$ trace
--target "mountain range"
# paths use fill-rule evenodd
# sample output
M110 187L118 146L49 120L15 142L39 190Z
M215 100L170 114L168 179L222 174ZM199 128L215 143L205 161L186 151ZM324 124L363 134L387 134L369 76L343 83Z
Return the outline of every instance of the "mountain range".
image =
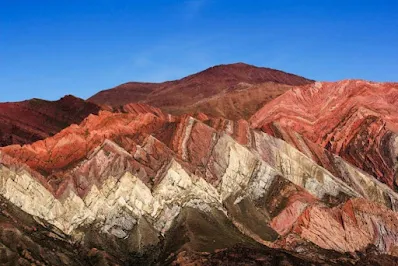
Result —
M398 265L398 83L385 83L356 80L329 82L316 81L280 71L238 63L213 67L179 80L156 83L131 82L100 92L85 100L70 95L54 102L36 99L15 103L0 103L0 260L3 265Z

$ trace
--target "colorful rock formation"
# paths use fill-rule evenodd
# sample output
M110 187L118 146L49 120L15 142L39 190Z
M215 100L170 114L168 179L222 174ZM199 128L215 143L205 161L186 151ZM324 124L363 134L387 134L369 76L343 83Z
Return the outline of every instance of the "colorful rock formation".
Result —
M397 146L398 140L397 136L398 128L398 83L376 83L357 80L347 80L335 83L320 82L300 88L293 89L266 105L251 118L251 125L273 135L281 138L294 145L303 152L309 151L313 145L308 143L315 143L330 152L339 156L349 163L365 171L390 187L396 190L398 181L396 172L398 151Z
M6 265L317 265L398 265L398 176L397 172L398 144L398 83L377 83L354 80L335 82L316 82L278 71L241 64L214 67L183 79L159 84L141 83L128 83L111 90L101 92L90 99L101 106L68 96L57 102L34 100L13 104L0 104L3 138L4 144L14 144L0 148L0 263Z
M361 175L364 181L354 186L328 171L286 142L256 130L252 130L245 120L235 121L209 117L203 114L176 116L166 115L158 109L140 104L130 104L120 114L102 110L98 115L91 115L79 125L72 125L54 136L30 145L14 145L1 148L1 197L28 214L49 224L46 228L56 227L63 242L75 243L86 261L101 260L105 263L129 264L133 263L152 264L216 263L220 256L228 258L239 249L245 250L256 261L282 261L293 264L314 263L352 264L361 262L364 256L386 256L385 260L393 260L398 251L398 215L393 210L398 207L398 195L352 165L352 175ZM42 258L30 259L22 254L18 255L31 263ZM378 193L369 194L362 193L373 188ZM73 264L73 258L64 261Z

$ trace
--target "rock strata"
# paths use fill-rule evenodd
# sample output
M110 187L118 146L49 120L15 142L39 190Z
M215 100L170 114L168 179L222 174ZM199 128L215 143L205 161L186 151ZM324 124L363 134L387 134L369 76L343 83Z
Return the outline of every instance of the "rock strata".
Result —
M345 161L359 168L395 190L397 189L397 179L396 175L398 150L397 151L398 114L396 106L398 99L398 83L377 83L358 80L347 80L335 83L327 82L320 82L300 88L294 88L265 106L256 113L250 120L251 126L278 137L292 144L304 152L311 150L310 145L317 144L329 152L339 156Z
M90 115L79 125L72 125L54 136L28 145L11 145L0 149L1 196L8 202L25 213L46 223L46 228L56 228L64 242L78 244L80 249L88 251L81 256L94 256L98 260L123 264L139 263L150 264L167 263L178 265L191 262L216 263L223 256L231 258L239 246L259 262L285 261L295 265L302 263L318 263L353 264L361 262L362 254L368 255L369 247L373 247L375 254L393 259L398 249L398 217L396 212L398 196L392 189L350 163L335 164L333 169L326 168L287 142L257 130L251 129L249 123L243 120L236 121L210 117L204 114L175 116L166 114L158 109L139 104L122 107L118 112L100 111L98 115ZM277 251L279 255L267 255L269 249ZM333 160L342 161L336 154ZM337 173L348 172L348 176Z

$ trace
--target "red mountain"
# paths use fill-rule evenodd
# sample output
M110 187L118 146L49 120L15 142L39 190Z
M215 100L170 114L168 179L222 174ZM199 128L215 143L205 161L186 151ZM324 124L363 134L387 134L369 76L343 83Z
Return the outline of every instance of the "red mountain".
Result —
M138 102L145 103L160 108L164 111L174 114L204 112L211 115L225 117L233 119L248 118L259 108L266 103L285 92L293 86L303 85L312 83L313 81L302 77L276 70L239 63L236 64L220 65L209 68L203 71L178 80L159 83L142 83L132 82L121 85L111 89L100 92L88 99L91 102L102 105L109 105L116 107L132 102Z

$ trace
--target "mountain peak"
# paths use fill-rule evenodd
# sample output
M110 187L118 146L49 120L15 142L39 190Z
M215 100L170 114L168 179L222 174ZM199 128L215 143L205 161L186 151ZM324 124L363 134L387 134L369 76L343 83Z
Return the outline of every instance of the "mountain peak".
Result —
M102 91L91 97L89 101L102 105L105 104L115 107L127 104L133 102L139 102L146 103L164 110L173 114L205 112L203 113L231 118L236 118L237 109L233 106L237 104L231 104L232 98L237 98L233 101L239 102L241 98L248 97L248 106L243 106L245 110L250 110L261 104L273 99L289 89L289 86L298 86L313 83L313 81L296 75L269 68L255 66L240 62L235 63L216 65L194 74L190 75L179 80L170 81L162 83L140 83L132 82L123 84L112 89ZM246 92L241 91L237 92L242 87L238 84L247 84L246 88ZM243 116L247 119L253 112L249 111ZM215 104L220 108L209 108ZM272 86L264 85L266 83L273 84ZM263 89L259 88L263 85Z

